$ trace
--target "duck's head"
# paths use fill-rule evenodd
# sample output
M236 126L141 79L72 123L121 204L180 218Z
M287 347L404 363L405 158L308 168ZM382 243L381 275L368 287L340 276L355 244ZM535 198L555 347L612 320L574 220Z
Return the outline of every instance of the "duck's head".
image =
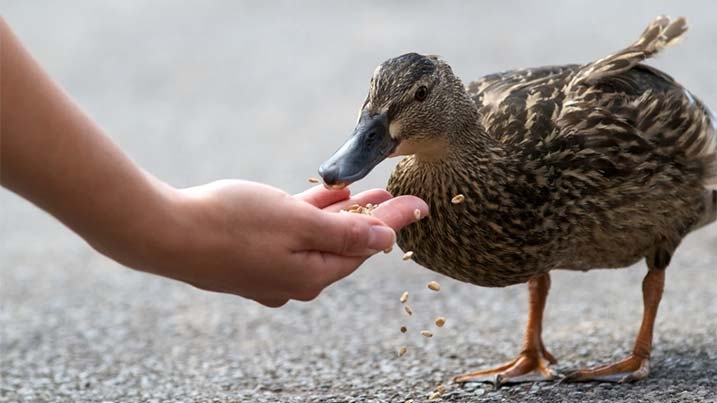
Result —
M416 154L426 158L439 158L448 145L448 137L462 119L457 119L462 112L475 108L459 79L455 77L449 65L436 56L426 56L414 53L409 53L386 61L376 68L370 82L369 92L360 110L357 124L350 138L335 154L320 166L319 173L328 187L343 187L364 177L377 165L386 158L392 156Z

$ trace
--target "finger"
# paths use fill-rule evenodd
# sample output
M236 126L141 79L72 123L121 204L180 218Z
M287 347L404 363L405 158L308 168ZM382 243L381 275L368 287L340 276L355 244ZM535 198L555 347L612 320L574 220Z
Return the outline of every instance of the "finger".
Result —
M392 247L395 242L395 231L417 220L416 209L419 217L425 217L428 213L428 206L422 199L412 196L402 196L384 201L373 212L371 216L361 214L343 213L321 213L311 217L305 226L304 247L300 250L313 250L345 256L367 256Z
M428 205L420 198L413 196L401 196L388 200L381 204L372 212L372 216L377 218L396 231L411 223L415 222L417 219L416 209L420 213L417 215L421 218L426 217L429 212Z
M353 205L357 204L363 206L367 205L369 203L376 205L384 202L392 197L390 193L382 189L372 189L352 196L348 199L340 201L324 208L325 211L337 212L341 210L344 210Z
M350 192L349 188L335 189L328 189L321 185L317 185L301 193L295 195L294 197L304 201L322 209L326 207L346 199L350 198Z
M327 252L344 256L368 256L382 250L390 248L395 241L395 232L380 220L368 215L349 213L334 213L319 211L304 223L301 240L295 251L310 251Z

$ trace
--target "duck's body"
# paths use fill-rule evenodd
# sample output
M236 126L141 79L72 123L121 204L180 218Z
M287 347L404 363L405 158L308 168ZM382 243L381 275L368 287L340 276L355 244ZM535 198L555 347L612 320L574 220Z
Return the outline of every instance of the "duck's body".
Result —
M550 285L549 272L554 269L584 270L625 267L645 258L649 270L643 282L644 317L631 355L620 361L593 369L581 370L568 375L572 380L633 381L647 377L654 322L664 286L664 272L675 249L686 234L717 219L717 120L705 106L669 76L641 63L678 38L686 29L685 20L660 17L651 23L636 42L619 52L587 64L519 70L489 75L465 87L446 63L436 57L408 54L387 61L376 69L353 137L319 170L327 185L345 185L361 178L388 155L405 155L389 179L388 190L395 195L412 194L428 201L430 216L398 232L400 248L413 251L414 260L428 269L480 286L505 286L527 281L529 290L529 315L524 345L518 358L502 366L457 377L456 381L515 381L552 379L557 375L548 366L556 362L541 340L543 310ZM462 193L464 202L455 204L451 199Z
M668 76L643 64L587 87L591 95L582 105L570 94L570 82L584 67L571 65L512 71L485 77L468 85L468 92L475 103L483 132L451 137L450 156L439 160L424 160L413 154L399 163L389 180L387 189L394 195L410 194L425 198L431 208L430 217L398 232L398 244L402 249L415 251L414 259L423 266L456 279L483 286L503 286L524 282L540 273L555 269L583 270L629 266L661 247L671 253L682 238L710 212L705 198L706 160L715 149L714 121L706 107ZM457 194L465 194L465 202L453 205L450 199Z

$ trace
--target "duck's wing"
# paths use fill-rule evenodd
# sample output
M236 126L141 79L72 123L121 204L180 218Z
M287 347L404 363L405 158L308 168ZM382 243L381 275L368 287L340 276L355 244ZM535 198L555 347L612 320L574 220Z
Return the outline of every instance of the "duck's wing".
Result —
M666 17L658 17L646 29L637 41L621 51L580 67L574 74L565 88L560 112L555 120L557 135L580 146L586 152L616 154L606 159L613 163L620 158L627 166L640 163L648 155L660 155L670 159L678 158L700 166L702 182L707 187L717 186L717 126L714 115L697 99L668 75L639 63L654 55L668 45L675 42L687 29L684 18L672 20Z

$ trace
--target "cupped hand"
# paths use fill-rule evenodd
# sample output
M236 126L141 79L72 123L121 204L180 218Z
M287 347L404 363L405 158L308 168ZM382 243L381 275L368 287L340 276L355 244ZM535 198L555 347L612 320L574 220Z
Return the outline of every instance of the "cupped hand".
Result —
M291 299L311 300L330 284L352 273L370 256L391 247L395 241L395 231L415 221L415 210L420 210L422 218L428 214L426 202L412 196L392 197L387 191L374 189L351 196L348 189L330 190L317 186L294 196L272 187L257 183L237 180L225 180L183 190L176 203L182 213L177 215L181 230L172 229L175 240L159 260L156 273L182 280L204 289L241 295L272 307L281 306ZM379 204L372 216L340 212L351 204Z

